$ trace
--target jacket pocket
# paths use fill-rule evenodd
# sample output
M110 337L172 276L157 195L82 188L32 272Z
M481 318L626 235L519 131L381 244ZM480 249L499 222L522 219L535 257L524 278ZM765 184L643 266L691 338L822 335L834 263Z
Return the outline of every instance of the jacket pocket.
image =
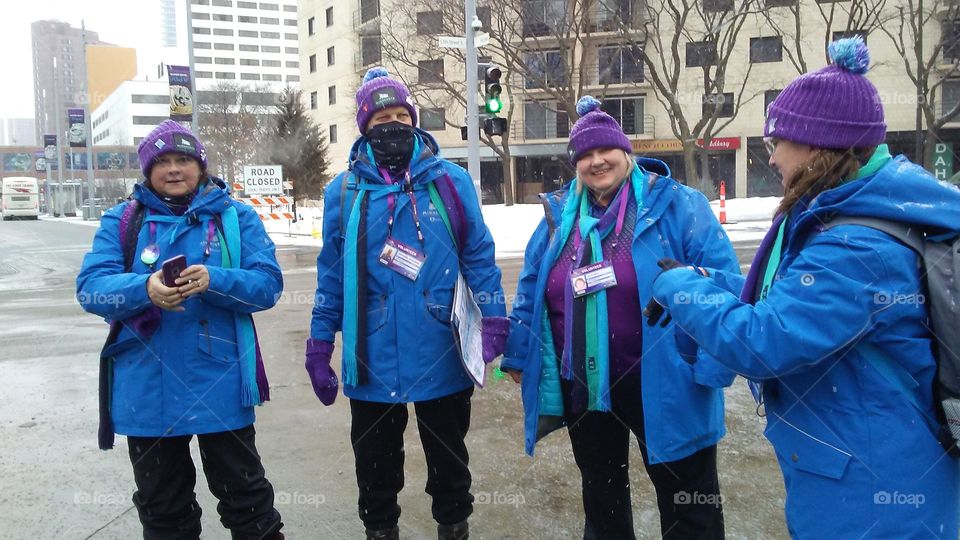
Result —
M453 291L452 289L431 289L424 292L425 300L425 308L430 317L437 322L447 325L451 322Z
M239 356L237 343L230 339L211 334L209 324L205 321L200 321L201 328L198 334L198 348L200 352L211 357L216 360L225 363L233 363L237 362Z
M378 295L368 299L367 306L367 335L372 334L381 329L386 324L388 317L387 295Z
M774 447L782 466L833 479L841 479L848 464L852 457L852 454L807 433L796 427L774 413L770 413L767 427L764 434Z

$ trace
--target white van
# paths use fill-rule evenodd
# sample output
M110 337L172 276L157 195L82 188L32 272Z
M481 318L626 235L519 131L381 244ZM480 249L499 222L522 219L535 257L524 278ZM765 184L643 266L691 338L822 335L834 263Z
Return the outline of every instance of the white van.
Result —
M17 217L25 217L38 220L39 214L39 196L37 179L33 177L8 177L2 179L2 191L0 191L0 210L4 221Z

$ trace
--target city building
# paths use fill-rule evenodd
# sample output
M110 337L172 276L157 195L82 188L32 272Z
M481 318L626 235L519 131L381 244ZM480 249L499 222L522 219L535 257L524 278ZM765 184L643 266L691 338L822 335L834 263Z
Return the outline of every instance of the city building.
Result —
M40 142L42 133L56 133L56 119L53 114L63 114L63 118L59 118L61 128L66 125L66 115L64 111L68 108L83 107L84 74L83 70L84 56L84 44L101 44L97 32L75 28L67 23L54 20L35 21L31 26L32 41L35 131L36 140Z
M161 40L162 46L168 48L174 48L178 47L177 17L176 0L159 0L160 4Z
M857 34L865 37L873 55L868 78L877 86L884 104L891 149L916 160L918 132L929 128L930 120L919 112L924 106L939 125L937 140L927 146L927 163L941 179L953 175L960 121L939 122L960 100L960 8L948 0L929 0L924 14L902 13L888 1L833 2L825 0L706 0L682 3L675 0L479 0L477 14L491 40L477 52L481 60L504 67L504 110L499 114L509 119L506 150L480 143L483 202L502 202L504 185L511 186L516 202L536 202L536 193L556 189L574 175L566 156L566 138L575 115L573 108L579 95L591 94L603 100L605 110L620 120L633 145L634 153L664 159L680 180L703 177L701 161L689 172L679 133L703 147L702 137L709 134L707 173L715 188L724 180L728 197L779 195L782 191L777 173L770 169L762 138L767 106L798 73L818 69L827 63L826 46L832 40ZM381 64L408 83L420 109L420 127L436 135L445 156L464 163L467 154L460 127L465 125L463 50L439 46L439 36L463 36L462 3L446 0L302 0L299 14L301 86L315 121L329 133L332 163L344 163L356 135L354 93L366 69ZM903 63L915 50L935 56L928 86L936 89L935 96L919 94ZM920 40L908 34L911 26L890 23L912 16L926 20ZM689 7L682 24L672 20L667 4ZM697 128L702 118L711 118L712 129ZM900 50L897 40L902 34L908 50ZM739 13L741 4L753 7Z
M93 142L94 146L114 145L130 145L135 146L160 123L169 118L170 112L169 84L163 80L148 81L130 80L124 82L95 109L91 113Z
M86 50L89 96L89 110L93 111L115 90L124 82L135 78L137 74L137 60L136 49L103 44L92 44L87 46Z
M8 146L33 145L37 143L35 136L35 120L32 118L2 118L0 121L0 146Z
M297 3L293 0L273 0L269 3L238 0L190 0L195 81L198 89L207 89L222 81L228 81L252 87L265 87L274 92L289 84L297 87L300 76L297 27Z

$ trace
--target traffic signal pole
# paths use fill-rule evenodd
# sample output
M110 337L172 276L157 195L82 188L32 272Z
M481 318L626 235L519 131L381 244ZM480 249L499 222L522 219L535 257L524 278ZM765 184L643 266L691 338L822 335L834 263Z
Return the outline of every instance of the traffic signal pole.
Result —
M475 46L475 37L477 29L473 26L476 15L476 0L465 0L465 22L466 86L467 157L468 171L473 180L479 201L482 206L479 148L479 124L477 99L478 79L477 54Z

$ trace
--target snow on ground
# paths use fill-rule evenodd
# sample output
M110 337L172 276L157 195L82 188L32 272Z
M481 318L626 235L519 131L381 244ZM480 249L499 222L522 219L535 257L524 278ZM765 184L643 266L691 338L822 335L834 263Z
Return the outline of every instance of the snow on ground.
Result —
M483 215L495 241L497 256L522 256L527 243L543 216L543 207L539 204L517 204L509 207L501 205L483 205ZM726 201L727 222L724 226L732 242L758 242L765 234L779 201L780 197L761 197L757 198L730 199ZM313 246L319 249L322 244L321 236L322 226L322 206L297 206L298 219L296 223L286 220L265 220L264 225L274 242L280 246ZM79 218L54 218L42 215L41 219L60 219L87 226L98 226L100 221L85 221ZM711 201L711 207L719 218L719 201Z

